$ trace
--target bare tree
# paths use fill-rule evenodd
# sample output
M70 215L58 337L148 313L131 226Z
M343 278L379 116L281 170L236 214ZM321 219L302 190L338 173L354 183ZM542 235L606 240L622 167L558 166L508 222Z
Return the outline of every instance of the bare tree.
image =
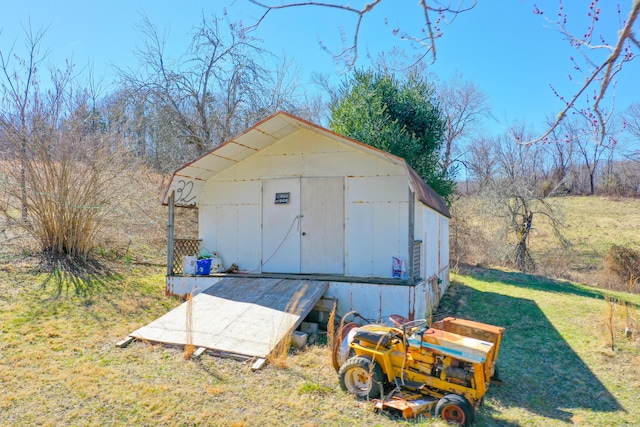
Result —
M549 178L550 180L547 190L554 188L558 188L559 193L567 193L571 191L570 175L575 172L575 167L574 163L576 155L575 143L572 138L571 129L568 122L564 121L561 126L555 128L550 134L547 139L547 143L542 145L543 149L547 154L552 164ZM553 126L554 118L548 118L547 121L548 126Z
M633 103L628 109L624 115L624 119L628 127L630 133L638 139L640 139L640 103Z
M633 103L623 115L623 121L631 136L637 142L636 147L640 146L640 103ZM633 161L640 162L640 148L631 150L626 154L626 157Z
M42 29L36 32L30 27L24 28L26 57L22 57L15 52L15 43L8 52L0 52L0 65L3 75L1 87L2 93L2 110L0 120L0 125L12 151L14 156L21 159L20 172L18 179L20 186L21 215L23 221L27 221L28 217L27 200L25 155L30 134L34 131L34 123L30 123L30 118L40 107L41 100L39 94L39 73L41 66L46 58L47 52L40 52L41 42L46 30Z
M162 32L145 16L139 26L146 44L137 52L140 64L140 70L120 70L123 91L131 102L126 111L131 115L129 124L137 139L140 150L157 159L155 165L166 171L214 147L280 108L297 113L297 81L295 77L295 68L286 58L272 70L266 66L275 58L260 47L257 40L252 38L238 25L228 23L220 18L203 16L199 25L194 30L190 44L181 57L169 58L164 53L169 33ZM149 150L149 140L156 144Z
M12 221L11 210L21 210L23 219L19 225L38 242L43 252L74 257L87 257L94 244L96 235L105 219L112 211L111 207L122 193L116 188L119 181L115 179L122 170L122 159L127 158L104 141L113 138L100 123L99 115L92 100L91 91L76 84L73 66L69 62L64 69L51 69L45 81L41 67L43 57L39 53L45 31L33 33L29 28L26 33L26 55L22 57L12 49L8 55L0 53L4 78L0 82L3 94L3 103L0 112L0 128L6 139L8 165L1 183L10 209L4 213ZM13 58L18 64L14 69L7 58Z
M495 151L495 140L492 138L480 137L474 139L471 144L467 156L468 158L466 162L471 175L477 184L480 191L484 190L490 183L493 179L495 175L497 167L497 161Z
M448 170L457 162L461 162L464 154L462 147L464 140L479 130L481 118L488 115L490 111L486 95L479 90L470 80L463 80L461 75L457 75L448 82L439 85L437 90L441 108L446 116L447 123L444 138L443 156L442 161L444 170Z
M137 51L141 66L141 70L121 70L122 83L131 91L138 94L140 99L153 105L159 120L165 121L173 132L167 137L178 139L187 145L192 145L198 155L223 141L230 134L233 116L241 107L253 85L265 72L252 55L258 54L262 51L231 24L227 35L222 33L220 19L202 17L201 23L194 31L191 43L182 58L168 58L165 54L168 32L162 33L147 17L143 17L140 29L145 38L145 46ZM217 114L211 114L213 109Z
M541 189L545 175L545 161L541 146L537 145L524 145L516 143L509 137L505 136L472 144L470 164L482 184L477 194L484 214L493 219L499 219L507 239L505 244L509 249L506 254L506 263L522 271L534 271L535 263L529 249L529 243L536 218L545 217L550 223L554 231L563 243L567 242L561 236L559 215L548 202L547 195ZM522 127L518 126L511 132L521 138L527 137Z
M593 138L593 134L585 126L581 126L581 122L576 120L565 123L564 129L566 130L567 139L570 139L576 150L576 155L580 157L583 162L583 166L588 178L588 191L591 195L595 194L595 188L596 178L602 157L611 150L615 144L609 145L603 144Z

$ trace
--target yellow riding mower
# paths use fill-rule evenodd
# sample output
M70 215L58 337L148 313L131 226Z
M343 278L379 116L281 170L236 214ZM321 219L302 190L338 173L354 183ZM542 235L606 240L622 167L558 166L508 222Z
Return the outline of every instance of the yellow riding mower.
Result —
M345 324L340 330L335 344L333 362L338 372L340 385L342 389L359 397L375 399L377 410L389 410L409 419L427 411L438 417L465 426L473 423L475 412L487 390L492 379L497 380L497 369L496 362L504 328L477 322L449 317L430 326L425 319L410 321L392 315L393 325L369 324L360 326L352 322Z

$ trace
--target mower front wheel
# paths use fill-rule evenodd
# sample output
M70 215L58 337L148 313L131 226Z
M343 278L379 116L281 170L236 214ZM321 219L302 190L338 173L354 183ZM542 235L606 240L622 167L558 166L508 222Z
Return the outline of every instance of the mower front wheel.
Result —
M338 373L340 386L343 390L362 398L377 398L381 396L383 392L384 382L384 375L379 365L370 358L365 356L356 356L347 360L340 368Z
M465 397L455 394L448 394L438 401L435 408L435 413L436 417L440 417L443 421L450 422L454 422L462 426L466 427L473 423L474 417L474 410L471 404Z

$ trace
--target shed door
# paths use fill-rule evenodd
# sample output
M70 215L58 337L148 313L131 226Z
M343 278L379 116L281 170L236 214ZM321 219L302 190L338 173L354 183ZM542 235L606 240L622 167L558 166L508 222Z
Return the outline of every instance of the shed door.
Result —
M287 178L286 179L268 180L263 180L263 202L262 253L262 271L278 273L300 273L300 178Z
M328 178L303 178L301 184L301 273L344 274L344 181L342 177L332 177Z
M263 217L262 246L263 272L298 273L344 274L344 182L342 177L332 178L291 178L263 181Z

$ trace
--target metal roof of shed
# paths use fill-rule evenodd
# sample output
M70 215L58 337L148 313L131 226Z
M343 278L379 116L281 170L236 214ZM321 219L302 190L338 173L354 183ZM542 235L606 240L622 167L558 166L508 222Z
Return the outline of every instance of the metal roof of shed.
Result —
M163 204L168 204L168 196L177 178L183 178L195 182L194 186L198 188L197 182L204 184L208 179L242 161L261 150L301 129L311 130L326 137L370 154L407 169L408 180L421 202L447 217L451 216L444 200L420 178L418 174L401 158L363 143L338 134L330 130L285 112L279 111L259 122L245 131L179 168L174 172L163 198Z

